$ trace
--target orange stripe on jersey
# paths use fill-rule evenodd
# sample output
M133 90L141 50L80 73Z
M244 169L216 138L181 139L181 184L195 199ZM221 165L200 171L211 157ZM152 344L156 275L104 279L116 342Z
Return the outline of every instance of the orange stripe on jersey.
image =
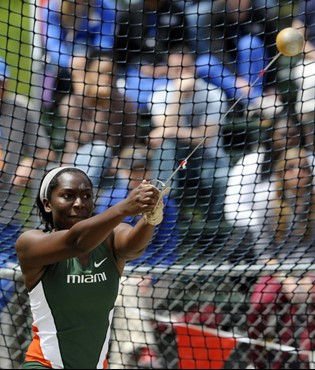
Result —
M108 367L108 362L106 358L103 363L103 369L107 369Z
M4 153L1 147L0 150L0 171L2 171L4 167L5 163L4 158Z
M50 361L46 360L44 357L40 344L40 339L37 333L38 333L38 329L37 327L33 325L32 327L33 335L33 339L27 351L25 360L26 362L33 361L38 362L50 368L52 368Z

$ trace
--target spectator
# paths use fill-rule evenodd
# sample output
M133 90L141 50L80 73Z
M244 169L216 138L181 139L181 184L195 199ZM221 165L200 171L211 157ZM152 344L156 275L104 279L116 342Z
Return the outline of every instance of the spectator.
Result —
M265 209L265 220L262 231L269 230L270 241L274 248L272 252L274 257L286 263L290 263L303 262L307 263L312 260L313 251L310 243L314 229L313 221L312 198L314 190L314 156L301 148L290 148L283 151L276 162L272 179L274 183L272 194L269 194L268 205Z
M315 148L314 137L315 132L314 121L315 104L314 95L314 85L315 81L314 77L315 57L315 6L314 1L304 0L299 2L298 13L293 20L292 25L303 33L305 40L304 52L299 59L296 64L291 75L297 85L297 100L295 109L300 121L303 125L303 132L305 139L305 143L313 153Z
M164 64L151 65L148 64L140 66L128 66L125 76L119 78L117 83L121 89L123 89L125 96L133 102L137 107L138 114L145 118L146 116L150 116L148 105L153 91L157 90L164 89L167 83L167 68Z
M10 76L9 69L4 60L0 58L0 144L3 156L2 166L0 174L0 201L1 205L0 226L0 268L17 267L17 257L15 251L15 243L22 229L21 200L26 186L31 182L33 187L36 179L35 172L39 169L44 169L50 156L50 143L46 133L39 124L39 112L34 110L31 104L22 96L8 92L8 85ZM1 365L6 368L12 368L12 362L9 356L8 348L16 348L17 331L26 329L23 325L18 329L13 317L8 311L8 305L11 305L12 313L17 311L19 304L17 296L13 295L17 288L13 282L5 279L0 279L0 290L1 330L0 343Z
M46 109L51 110L55 103L59 101L65 93L69 93L71 86L70 78L73 56L88 56L91 49L108 50L112 50L114 43L116 8L116 0L50 0L46 1L40 1L40 5L36 11L36 17L42 40L42 47L44 51L46 62L44 83L43 100L46 106Z
M249 230L253 238L256 251L256 259L260 259L265 246L261 232L261 228L264 223L266 208L269 199L276 191L274 178L275 166L279 157L282 153L290 148L297 148L304 144L301 135L301 126L291 119L281 118L273 125L266 129L270 136L260 143L248 154L239 159L235 165L230 170L228 176L227 188L225 196L224 212L225 218L233 227L242 227L244 231ZM311 163L315 166L315 160L312 153L308 151L308 157Z
M264 236L269 242L265 249L268 264L295 265L313 263L315 255L313 243L315 230L314 226L314 210L315 194L313 177L314 165L309 160L309 155L304 149L292 148L282 153L275 167L275 192L269 196L270 200L266 206L263 230ZM296 347L299 351L303 350L314 351L314 323L305 316L310 315L315 296L314 283L314 276L305 270L297 275L291 270L281 271L281 268L276 268L274 274L260 277L253 287L250 299L251 305L248 323L250 337L256 339L262 336L262 340L275 340L281 344ZM289 353L285 352L267 362L253 350L251 355L256 368L283 368L288 362ZM298 358L296 368L308 368L309 358L302 360L302 353ZM278 317L275 324L274 317Z
M82 58L76 58L77 68L73 70L72 76L73 80L73 93L63 98L59 108L60 115L66 122L66 140L62 164L74 164L87 172L91 178L95 186L99 185L104 168L109 169L113 157L117 155L120 149L126 146L134 146L136 140L137 118L136 109L132 103L125 100L117 88L114 73L114 67L111 55L103 52L100 55L97 51L90 59Z
M116 38L116 42L117 60L123 67L148 65L153 65L159 62L164 62L170 48L173 44L180 41L184 42L188 36L184 11L183 3L179 1L163 0L138 0L128 2L126 9L117 12L117 20L118 26Z
M196 51L196 53L201 54L210 52L210 43L215 41L211 39L211 25L212 9L214 5L212 0L191 0L185 4L185 13L186 19L190 32L190 41L192 45L192 49Z
M220 137L221 119L227 108L226 97L223 91L214 85L208 84L203 80L195 78L195 61L192 53L180 45L179 49L171 49L168 60L168 80L166 88L154 92L151 99L151 109L153 128L150 133L149 144L154 153L153 157L155 177L165 182L182 161L191 153L202 140L206 139L188 161L188 170L180 170L175 180L170 183L171 187L178 190L185 189L187 196L195 201L197 192L203 208L208 211L210 203L212 212L206 217L220 219L223 205L222 192L226 185L227 173L229 165L229 159L223 148L222 138Z
M314 119L315 115L315 79L314 75L315 61L307 58L299 61L292 71L292 75L294 80L297 85L297 94L295 108L298 118L303 128L302 133L303 137L305 141L305 144L310 151L314 152L315 148L315 139L314 141L315 133Z
M263 78L261 72L277 53L275 42L278 29L278 2L274 0L230 0L226 1L218 0L212 2L211 9L198 20L203 24L199 24L203 36L201 40L197 36L195 48L198 53L196 62L197 66L197 77L205 79L223 89L230 100L238 100L242 95L244 99L240 101L251 113L260 113L265 118L273 118L282 108L280 99L275 95L276 75L276 65ZM193 17L192 11L190 10L189 20ZM251 88L248 87L256 81L255 86ZM201 2L200 6L209 7ZM203 34L208 31L208 35Z
M145 354L149 355L149 361L156 361L145 364L151 367L157 366L158 358L157 340L154 333L155 329L146 313L153 308L153 299L157 304L157 293L161 287L158 277L152 274L143 276L138 273L132 273L123 280L121 289L114 315L112 339L109 361L109 365L121 366L125 365L144 366ZM126 197L128 193L138 186L144 178L152 180L149 165L148 149L139 146L135 148L127 148L121 151L115 167L117 168L116 181L112 189L104 192L99 199L95 213L99 213L116 204ZM129 261L127 266L134 267L144 266L153 268L157 266L167 267L175 263L178 257L177 248L179 244L179 234L177 222L178 216L178 208L172 197L164 197L164 217L162 223L156 227L153 239L142 256L135 260ZM137 222L137 218L130 217L123 221L133 225Z
M138 105L138 112L143 115L149 115L147 106L149 97L156 88L164 88L166 84L166 72L165 64L169 50L174 43L187 41L189 31L184 12L184 5L182 1L160 0L137 0L128 2L126 9L117 12L117 30L115 50L116 50L117 64L120 68L121 78L120 77L121 84L125 89L125 95Z
M306 41L304 50L305 58L315 61L315 3L311 0L299 0L298 13L292 22L292 26L300 30L304 35Z
M20 205L19 201L21 197L21 189L27 185L29 181L35 178L35 170L39 168L44 169L49 157L53 159L53 155L49 149L50 145L48 137L42 127L38 125L39 119L39 112L34 111L27 99L19 95L13 94L8 91L8 86L9 70L5 61L0 59L0 103L1 115L0 119L1 137L1 148L4 154L3 163L1 174L0 196L2 204L1 221L1 234L3 237L2 241L5 247L2 251L1 255L2 259L1 263L10 261L6 258L13 258L14 263L17 260L14 252L14 241L21 227L18 211ZM6 255L6 248L11 256Z

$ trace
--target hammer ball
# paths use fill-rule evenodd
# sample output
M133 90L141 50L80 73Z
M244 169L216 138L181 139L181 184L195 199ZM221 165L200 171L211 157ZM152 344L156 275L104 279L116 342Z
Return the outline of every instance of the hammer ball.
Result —
M296 29L292 27L288 27L279 32L276 39L276 45L279 52L285 56L291 57L299 54L303 51L304 45L304 38L301 32Z

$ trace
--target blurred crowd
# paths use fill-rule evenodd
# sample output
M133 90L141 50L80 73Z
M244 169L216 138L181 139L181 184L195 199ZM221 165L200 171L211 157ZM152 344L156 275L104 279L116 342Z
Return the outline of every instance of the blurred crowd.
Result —
M165 202L165 219L156 232L151 245L136 265L153 266L159 264L170 266L178 260L181 240L179 225L182 218L192 220L196 208L203 222L227 222L231 227L249 231L253 240L254 260L250 263L273 264L314 264L314 123L315 101L315 3L311 0L292 3L293 12L288 25L302 32L306 40L304 52L283 65L281 58L275 61L266 73L261 73L278 53L275 40L283 25L279 22L281 3L277 0L37 0L34 26L36 47L32 86L34 92L32 101L9 92L6 85L11 73L4 59L0 64L0 84L1 172L0 195L2 206L0 221L1 265L17 262L12 247L21 230L20 203L26 187L36 188L40 171L59 165L74 165L83 169L91 176L97 197L96 213L103 211L123 198L144 178L168 183L172 190ZM258 317L270 304L276 304L279 296L292 307L297 304L314 301L313 275L296 276L276 274L258 279L251 297L250 334L255 339L267 331L268 319ZM137 318L131 317L132 324L122 323L122 314L114 326L124 339L114 345L117 354L135 352L126 345L136 341ZM293 99L279 89L279 75L283 67L288 69L289 82L296 87ZM140 290L145 295L157 281L156 276L149 274ZM300 337L301 347L314 351L314 343L309 329L306 340ZM245 129L253 125L258 132L252 142ZM292 345L293 330L283 340L284 344ZM144 345L143 330L139 330L139 348ZM134 331L134 338L126 338L129 324ZM241 136L243 142L233 145L233 135ZM178 169L179 165L188 157L187 167ZM141 285L135 276L131 286ZM153 328L148 324L147 339ZM241 121L245 130L236 128Z

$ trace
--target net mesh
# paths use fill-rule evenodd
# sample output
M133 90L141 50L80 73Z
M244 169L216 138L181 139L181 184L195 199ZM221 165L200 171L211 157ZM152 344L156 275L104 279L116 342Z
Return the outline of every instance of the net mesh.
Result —
M314 320L314 160L314 63L315 1L271 0L160 0L2 0L0 6L0 177L0 368L20 368L31 339L32 317L15 250L15 241L23 231L42 227L35 204L41 178L47 169L62 165L74 165L87 171L94 185L96 202L95 213L103 212L127 196L129 191L145 178L152 181L157 179L171 186L171 191L164 199L164 218L144 254L136 260L128 262L123 275L114 313L108 359L110 368L314 368L315 325ZM276 36L285 27L295 27L305 34L305 52L293 58L277 54ZM138 220L126 219L132 225Z

